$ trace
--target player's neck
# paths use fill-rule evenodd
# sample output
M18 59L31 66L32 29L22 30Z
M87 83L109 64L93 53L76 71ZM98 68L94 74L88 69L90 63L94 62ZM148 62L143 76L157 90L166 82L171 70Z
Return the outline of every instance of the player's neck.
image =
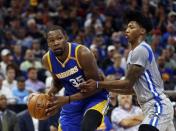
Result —
M69 51L69 44L67 42L64 53L60 56L55 56L58 58L60 62L63 62L67 59Z
M145 40L144 38L146 37L143 36L139 36L137 40L136 38L135 40L131 42L131 48L132 50L136 48L141 42Z

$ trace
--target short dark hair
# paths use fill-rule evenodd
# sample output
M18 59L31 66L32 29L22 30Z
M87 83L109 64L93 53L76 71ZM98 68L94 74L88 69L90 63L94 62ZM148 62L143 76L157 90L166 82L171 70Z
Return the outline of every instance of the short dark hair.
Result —
M25 77L24 76L21 76L17 77L17 82L25 82Z
M31 70L38 70L34 67L29 67L31 68L28 68L27 72L29 73Z
M150 19L150 18L144 16L138 11L127 11L124 18L127 23L129 23L131 21L136 21L139 25L145 29L147 33L151 31L152 29L152 23Z
M6 68L6 72L7 71L11 69L15 70L16 72L16 68L15 65L11 64L8 64Z
M47 34L47 38L48 36L48 34L50 31L59 30L65 35L67 35L66 31L60 26L56 25L52 25L48 27Z

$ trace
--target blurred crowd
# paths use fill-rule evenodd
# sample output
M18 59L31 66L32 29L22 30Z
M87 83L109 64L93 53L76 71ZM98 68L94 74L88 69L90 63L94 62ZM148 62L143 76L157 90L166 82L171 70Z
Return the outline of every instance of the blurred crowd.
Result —
M119 79L125 75L126 71L126 59L130 48L127 40L124 35L125 24L124 13L129 10L137 10L141 11L143 15L150 18L153 24L153 29L147 36L147 40L153 50L162 77L164 81L165 90L176 90L176 1L172 0L0 0L0 79L0 93L5 94L8 104L26 104L27 96L32 92L45 92L51 85L51 74L44 69L42 65L41 59L44 53L47 52L47 45L46 36L47 28L52 25L60 25L65 29L68 35L68 41L82 44L90 48L90 49L94 54L97 60L97 64L104 73L108 79ZM112 107L117 108L116 104ZM114 117L108 117L110 118L117 119Z

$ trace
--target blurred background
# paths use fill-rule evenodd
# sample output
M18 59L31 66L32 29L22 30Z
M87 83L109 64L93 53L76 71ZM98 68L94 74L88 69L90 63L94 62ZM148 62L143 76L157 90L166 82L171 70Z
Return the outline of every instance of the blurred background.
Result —
M44 53L47 52L47 44L46 37L47 27L51 25L60 25L66 30L70 42L75 42L87 46L95 55L99 67L109 80L119 79L125 75L126 71L126 61L129 51L129 47L128 42L124 35L124 24L123 13L129 10L139 10L145 16L151 18L153 25L153 29L147 36L147 40L153 49L160 73L165 85L165 90L167 90L173 95L169 95L169 97L172 101L176 113L176 95L172 94L172 92L176 91L176 1L172 0L0 0L0 116L1 120L0 125L0 130L5 131L29 131L43 131L57 131L59 113L45 121L39 121L30 117L26 107L27 96L33 92L45 92L51 85L52 78L50 73L44 69L41 60ZM135 96L131 97L120 97L113 93L110 93L110 107L107 114L107 118L104 124L96 130L103 131L126 131L128 130L133 131L132 128L137 131L134 127L141 123L129 127L121 124L121 120L128 120L128 118L139 116L141 112L136 101ZM119 106L123 106L123 104L119 104L121 100L135 106L136 112L126 112L130 115L122 116L118 115L119 111ZM10 111L11 115L4 119L3 115L1 115L4 110ZM63 89L59 95L63 95ZM124 108L129 107L124 104ZM176 116L174 119L176 125ZM117 114L120 118L116 118Z

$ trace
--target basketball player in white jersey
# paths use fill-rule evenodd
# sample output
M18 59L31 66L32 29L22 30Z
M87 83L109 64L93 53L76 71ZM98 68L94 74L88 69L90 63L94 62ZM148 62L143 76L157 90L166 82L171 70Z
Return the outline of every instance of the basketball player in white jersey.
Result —
M151 31L152 25L149 19L143 16L138 12L130 11L126 16L128 23L127 28L125 32L129 42L131 45L131 50L128 56L127 64L127 73L124 80L103 81L99 81L89 80L85 83L80 86L83 92L91 91L97 88L107 89L108 90L123 94L130 94L134 91L145 116L143 123L139 126L139 131L175 131L173 123L173 107L170 100L166 96L163 92L164 89L163 84L155 59L153 52L151 48L147 43L145 39L146 34Z

